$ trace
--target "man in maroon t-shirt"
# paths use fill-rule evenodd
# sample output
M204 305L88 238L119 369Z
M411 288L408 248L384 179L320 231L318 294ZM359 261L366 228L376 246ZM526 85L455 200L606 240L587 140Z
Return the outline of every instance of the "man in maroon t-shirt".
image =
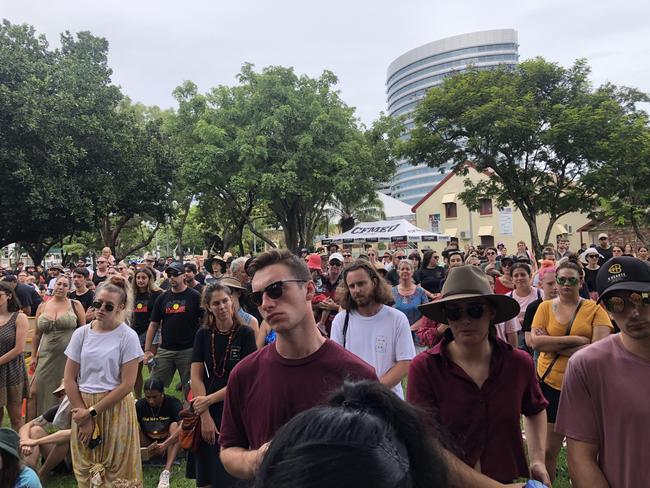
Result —
M337 344L324 338L318 331L311 306L311 300L315 293L315 287L306 264L288 251L272 250L257 257L250 266L249 274L253 275L251 301L257 305L263 317L276 332L276 341L242 360L231 373L228 382L220 431L221 459L227 471L237 478L249 479L253 477L270 441L277 430L295 415L324 401L330 392L339 387L345 379L377 379L374 368Z

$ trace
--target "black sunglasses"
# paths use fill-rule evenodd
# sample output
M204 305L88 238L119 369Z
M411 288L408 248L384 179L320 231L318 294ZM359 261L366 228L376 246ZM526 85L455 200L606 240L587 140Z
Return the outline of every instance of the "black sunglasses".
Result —
M609 312L616 313L622 313L628 305L630 305L638 308L642 304L647 306L650 305L650 294L646 293L630 293L629 297L627 298L619 296L614 296L604 300L605 307Z
M339 267L343 265L342 264L340 261L336 260L333 260L329 262L330 267L331 266L335 266Z
M249 294L250 299L252 303L259 307L263 302L263 296L266 292L269 298L276 300L282 296L283 292L283 287L284 283L293 282L300 282L304 283L307 280L297 279L289 279L275 282L269 285L263 289Z
M458 307L453 307L445 306L444 310L447 318L450 320L459 321L464 313L466 313L470 318L474 319L478 319L482 317L485 312L485 308L483 304L477 303L466 305L466 308Z
M112 312L115 308L115 305L109 302L105 302L98 300L92 302L92 307L97 310L100 310L104 305L104 309L108 312Z

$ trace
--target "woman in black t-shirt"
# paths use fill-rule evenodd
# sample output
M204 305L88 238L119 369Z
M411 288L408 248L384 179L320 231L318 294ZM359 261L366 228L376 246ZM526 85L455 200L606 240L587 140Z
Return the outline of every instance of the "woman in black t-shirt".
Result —
M200 447L194 455L196 479L197 486L227 487L237 485L237 480L226 472L219 458L218 427L221 423L223 406L229 374L238 362L256 350L255 333L250 327L246 327L236 313L229 288L220 284L209 284L204 290L202 303L207 315L207 324L197 332L193 349L191 369L191 385L194 398L192 402L195 411L201 415L201 429L202 439Z
M135 277L135 285L133 288L133 316L131 321L131 325L138 334L141 346L144 351L146 335L155 302L162 292L155 283L155 277L153 273L150 269L145 267L137 271ZM141 361L138 366L138 371L134 390L135 394L138 399L142 398L142 389L143 381L142 372L143 364ZM152 344L156 345L160 343L160 333L158 332Z

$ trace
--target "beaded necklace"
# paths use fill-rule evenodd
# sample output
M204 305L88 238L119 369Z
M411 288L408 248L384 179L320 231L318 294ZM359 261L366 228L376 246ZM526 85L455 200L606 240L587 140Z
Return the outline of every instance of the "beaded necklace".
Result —
M232 327L227 331L223 332L218 329L215 323L212 329L211 339L212 359L212 367L213 373L217 378L222 378L225 374L227 359L230 355L231 350L234 337L237 330L237 326L235 322ZM220 335L228 335L228 341L226 349L219 361L216 360L217 356L216 351L216 342L215 338L217 334Z

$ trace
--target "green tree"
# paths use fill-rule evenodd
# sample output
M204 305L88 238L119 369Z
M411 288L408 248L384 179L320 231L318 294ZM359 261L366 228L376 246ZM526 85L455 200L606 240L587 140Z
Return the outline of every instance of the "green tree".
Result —
M638 239L646 245L650 245L650 236L646 233L650 225L650 187L647 183L650 179L650 127L648 114L638 108L638 103L650 101L648 95L629 88L621 88L608 84L602 88L616 103L613 109L620 112L620 117L612 123L609 138L601 143L601 148L607 156L597 170L586 176L587 183L598 193L600 206L594 216L612 219L616 225L632 227Z
M74 35L67 32L61 35L61 48L51 51L44 36L36 36L34 29L26 25L16 26L4 20L0 26L0 162L0 177L6 188L0 213L0 245L20 241L37 264L53 244L61 245L64 237L100 228L105 246L109 245L117 256L120 232L135 220L164 221L173 174L169 148L160 130L160 121L143 119L141 108L133 108L110 79L112 72L108 65L108 42L85 31ZM127 255L133 249L123 249Z
M588 211L594 207L595 189L588 185L585 176L595 169L604 156L600 142L608 139L611 126L620 117L619 102L605 90L593 90L588 79L590 70L585 61L580 60L568 69L539 58L523 62L513 69L505 67L481 71L475 69L447 78L440 87L432 88L415 111L415 126L408 140L399 145L398 154L415 164L422 162L438 169L451 162L454 172L467 174L466 162L471 161L479 172L488 171L492 177L475 185L466 179L466 190L458 196L471 209L478 209L481 198L492 198L499 207L514 202L529 226L532 246L539 252L542 242L548 241L554 224L561 216L573 211ZM550 220L542 240L538 234L537 216L548 213Z
M64 236L79 230L91 228L96 221L93 209L93 194L85 191L87 172L103 146L103 130L105 117L110 114L121 95L117 87L110 85L110 71L106 62L107 42L84 31L75 37L66 32L61 37L61 48L51 51L44 36L36 36L34 29L26 25L13 25L5 20L0 27L0 153L0 177L5 185L4 204L0 212L0 232L2 243L21 242L36 262L40 262L47 250Z
M369 143L370 139L358 126L353 109L344 104L334 89L337 79L331 72L325 71L318 79L296 75L291 68L267 67L260 73L254 71L252 65L246 63L238 76L239 84L233 87L219 86L203 97L192 93L188 100L204 100L207 106L193 133L197 137L195 175L202 175L202 194L210 193L222 202L222 210L231 209L233 227L239 237L245 227L269 244L274 244L256 229L252 216L256 210L263 215L256 215L263 221L266 208L283 230L287 247L294 250L312 241L316 227L325 214L325 206L335 192L346 193L354 190L360 198L374 191L377 181L391 171L391 161L372 159L378 153Z

